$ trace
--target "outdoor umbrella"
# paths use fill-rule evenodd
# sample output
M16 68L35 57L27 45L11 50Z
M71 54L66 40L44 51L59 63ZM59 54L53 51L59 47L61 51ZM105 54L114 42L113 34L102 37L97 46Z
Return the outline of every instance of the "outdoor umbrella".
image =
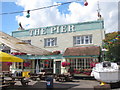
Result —
M17 57L3 52L1 50L0 53L0 62L23 62L23 59Z

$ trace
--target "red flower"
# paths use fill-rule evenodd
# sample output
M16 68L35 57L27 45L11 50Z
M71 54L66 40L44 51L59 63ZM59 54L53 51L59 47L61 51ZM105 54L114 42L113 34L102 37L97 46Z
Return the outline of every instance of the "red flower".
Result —
M22 65L24 65L24 67L29 67L30 63L28 62L26 62Z
M45 64L45 66L48 66L48 64Z
M68 61L67 66L70 66L70 63Z
M62 62L62 65L63 67L70 66L70 63L68 62Z
M67 63L66 62L62 62L62 66L65 67L66 67Z
M6 62L7 65L11 66L12 64L12 62Z
M98 62L91 62L90 65L90 67L95 67Z

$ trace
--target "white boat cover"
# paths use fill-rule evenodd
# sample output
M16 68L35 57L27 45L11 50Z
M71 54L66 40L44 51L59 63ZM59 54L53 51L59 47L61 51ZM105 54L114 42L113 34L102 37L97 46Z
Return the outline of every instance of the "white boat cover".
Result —
M100 81L102 81L108 83L114 83L120 81L120 74L119 65L118 67L117 63L109 62L103 62L96 64L96 65L92 70L91 76L92 76L96 77L94 78Z
M118 71L119 69L118 65L116 64L118 63L110 63L110 66L106 66L102 65L105 63L103 61L102 63L96 64L95 68L93 68L95 71L100 72L109 72Z
M42 49L38 47L34 46L24 42L21 40L11 36L7 34L0 31L0 42L6 45L12 49L16 51L25 53L35 55L50 55L51 53L51 52L44 49Z

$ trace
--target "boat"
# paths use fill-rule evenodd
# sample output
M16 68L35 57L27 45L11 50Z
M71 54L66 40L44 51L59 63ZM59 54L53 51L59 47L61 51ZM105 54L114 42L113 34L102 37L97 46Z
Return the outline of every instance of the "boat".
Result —
M108 83L115 83L120 81L120 70L119 65L116 64L118 63L115 63L106 61L104 62L103 62L96 64L96 66L92 69L91 76L94 76L95 79L101 82Z

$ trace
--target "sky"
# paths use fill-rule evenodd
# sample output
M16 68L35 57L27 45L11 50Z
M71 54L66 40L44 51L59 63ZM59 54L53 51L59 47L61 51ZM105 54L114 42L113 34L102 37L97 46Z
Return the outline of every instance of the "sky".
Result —
M59 3L63 3L71 1L76 1L71 3L54 7L43 9L32 11L30 11L30 18L26 18L27 13L26 12L13 14L6 14L0 15L0 30L8 34L11 34L12 31L16 31L19 26L20 21L24 29L35 28L51 26L58 25L75 23L82 22L90 21L94 21L98 19L97 15L98 1L99 1L99 6L101 10L100 13L102 16L104 20L105 29L106 33L117 31L118 31L118 2L119 0L87 0L88 4L88 6L84 6L83 2L84 0L45 0L0 0L3 2L0 2L0 14L2 13L6 13L20 11L25 11L43 7L45 7L58 4Z

